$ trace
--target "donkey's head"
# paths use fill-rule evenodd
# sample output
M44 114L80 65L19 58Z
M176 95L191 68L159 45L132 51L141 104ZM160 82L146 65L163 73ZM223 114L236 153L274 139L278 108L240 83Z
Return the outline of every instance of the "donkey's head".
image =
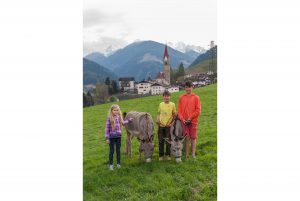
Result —
M151 158L153 154L154 148L154 144L152 143L153 137L152 135L150 138L141 142L141 152L142 150L145 154L146 163L147 162L151 162Z
M183 129L182 124L179 118L176 116L170 129L171 140L167 139L165 139L170 145L171 143L171 152L174 157L175 157L177 162L181 162L182 151L184 138L183 135Z

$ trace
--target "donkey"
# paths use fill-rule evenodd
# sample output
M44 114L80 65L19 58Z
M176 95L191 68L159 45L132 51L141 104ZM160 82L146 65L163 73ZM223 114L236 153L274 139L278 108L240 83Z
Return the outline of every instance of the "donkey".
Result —
M183 146L183 142L185 138L184 136L183 138L183 128L182 123L178 117L177 115L174 119L172 124L171 125L170 132L171 142L169 139L165 138L166 141L170 144L171 144L171 152L173 156L174 156L177 163L181 162L182 150Z
M141 153L144 152L145 154L146 162L151 162L151 158L153 154L154 146L153 142L152 144L153 138L153 134L154 126L152 118L150 114L149 113L132 111L127 113L124 113L124 119L126 120L130 120L131 122L127 124L125 124L125 128L127 133L125 153L127 155L129 154L130 157L132 157L132 140L134 136L138 139L140 143L139 150L139 160L141 160Z

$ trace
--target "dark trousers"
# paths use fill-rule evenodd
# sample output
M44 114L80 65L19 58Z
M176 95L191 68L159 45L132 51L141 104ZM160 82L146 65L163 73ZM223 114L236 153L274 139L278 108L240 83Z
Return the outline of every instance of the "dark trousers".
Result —
M117 137L119 138L112 138L108 139L110 140L110 145L109 143L110 148L109 157L109 164L112 165L113 165L113 161L114 149L115 144L116 146L117 162L117 164L120 164L120 153L121 141L121 137Z
M165 155L170 156L170 149L171 145L166 141L165 140L164 138L166 138L170 140L170 127L159 127L158 131L159 145L159 157L165 156L164 155L164 144L166 144L166 150Z

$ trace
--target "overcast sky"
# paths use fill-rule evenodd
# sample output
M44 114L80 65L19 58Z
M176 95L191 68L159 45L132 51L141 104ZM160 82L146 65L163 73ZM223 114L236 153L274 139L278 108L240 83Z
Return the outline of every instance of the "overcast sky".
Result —
M103 52L107 47L111 45L115 48L124 46L137 40L152 40L163 43L170 42L175 43L181 41L187 44L200 46L207 48L212 39L217 43L217 0L83 0L83 51L84 55L97 51Z

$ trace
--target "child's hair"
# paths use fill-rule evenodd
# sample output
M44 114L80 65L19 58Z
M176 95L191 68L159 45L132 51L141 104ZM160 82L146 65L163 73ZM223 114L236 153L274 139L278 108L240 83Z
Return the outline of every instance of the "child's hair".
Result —
M121 110L119 106L114 104L115 105L112 105L108 112L108 117L109 117L112 128L112 130L115 130L115 118L113 116L112 110L117 108L118 110L119 108L119 117L120 125L122 125L123 119Z
M167 90L166 89L163 93L163 96L171 96L171 93Z
M193 85L192 81L189 80L185 82L185 87L189 87L187 88L193 87Z

